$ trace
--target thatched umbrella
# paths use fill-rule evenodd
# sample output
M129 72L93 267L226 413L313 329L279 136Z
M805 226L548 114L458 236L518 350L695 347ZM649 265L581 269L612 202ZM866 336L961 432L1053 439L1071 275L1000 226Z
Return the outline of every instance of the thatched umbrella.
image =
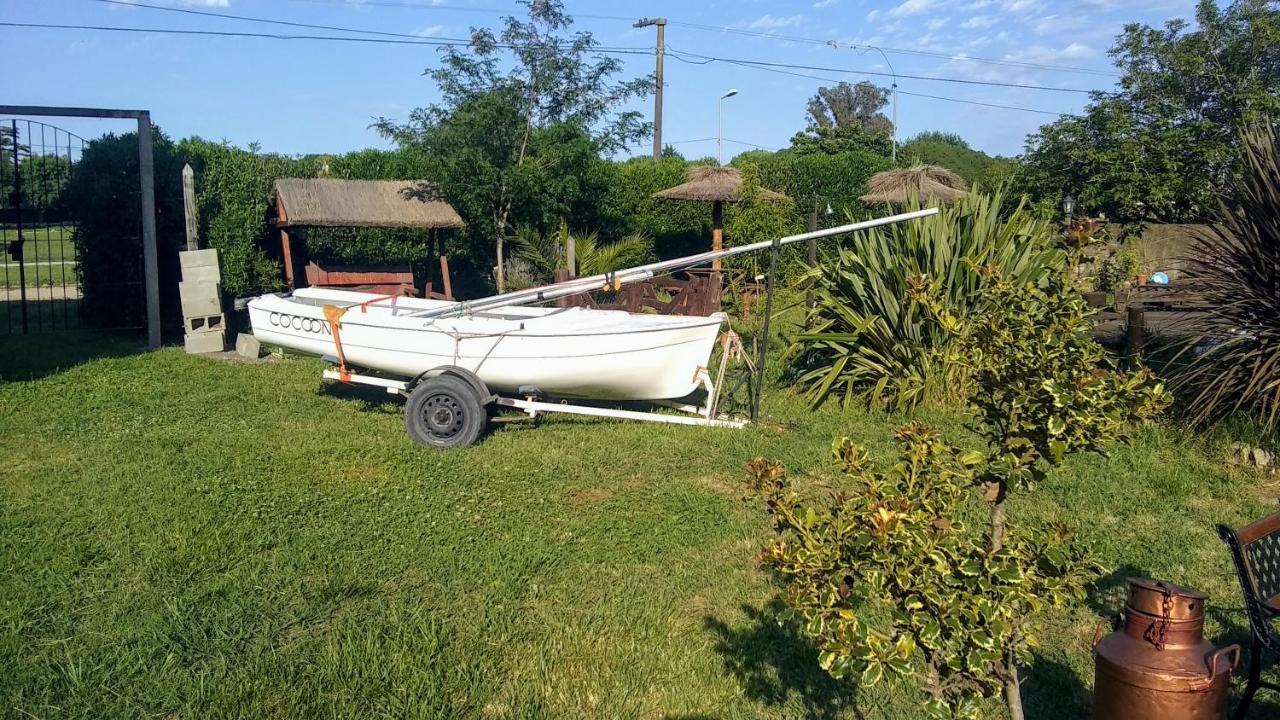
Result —
M923 202L937 201L941 203L950 203L968 194L968 187L962 178L945 168L929 165L918 165L913 167L886 171L875 174L869 181L869 192L859 199L870 205L885 203L903 205L916 196Z
M694 166L687 169L685 174L686 180L683 184L655 193L652 197L662 200L701 202L711 202L713 211L713 226L712 249L716 251L723 249L723 204L729 202L741 202L742 176L736 168L709 166ZM760 198L771 201L783 200L786 196L760 187ZM713 269L720 270L720 260L714 260Z

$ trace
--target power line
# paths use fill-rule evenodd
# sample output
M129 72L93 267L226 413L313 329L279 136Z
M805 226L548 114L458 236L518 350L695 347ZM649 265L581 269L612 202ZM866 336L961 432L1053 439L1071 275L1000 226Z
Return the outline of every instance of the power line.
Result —
M1111 71L1071 66L1006 59L988 58L955 53L902 48L896 48L866 44L848 43L804 36L795 36L756 31L746 29L686 22L671 20L670 24L697 30L779 40L787 42L829 46L834 48L845 47L855 50L869 51L873 49L895 54L910 55L950 60L959 60L1006 66L1024 67L1043 70L1117 77L1121 74Z
M897 54L1053 71L1116 77L1121 75L1113 71L1016 60L978 57L963 54L870 45L799 36L791 36L736 28L670 20L669 24L702 31L719 32L791 42L829 46L835 48L846 47L861 53L873 50ZM511 15L509 9L478 7L460 7L417 2L386 0L359 0L359 6L365 6L450 12L464 12L495 15ZM623 16L599 14L569 13L571 17L632 23L634 18ZM161 10L180 11L185 9L150 5L124 0L96 0L102 2ZM294 2L335 5L351 5L353 0L288 0ZM187 10L188 13L266 22L265 20L215 13ZM283 24L322 29L343 29L278 21ZM356 32L396 36L400 34L361 30L344 29L349 32Z
M93 31L168 34L192 36L240 37L282 40L297 40L433 46L440 47L469 45L470 41L462 39L377 38L318 35L303 35L204 30L196 30L65 24L0 22L0 26L40 29L86 30ZM707 62L722 62L746 66L788 68L889 77L889 73L870 71L860 71L838 68L715 57L671 50L676 59L689 62L685 56L703 59ZM1087 94L1088 90L952 78L912 75L900 75L896 77L926 81ZM647 55L654 51L647 48L621 47L593 47L590 51L602 54ZM497 48L514 49L522 46L498 43ZM260 22L275 23L279 21L253 19ZM343 28L347 32L361 32L357 30Z
M235 31L193 30L166 28L148 28L40 23L0 22L0 27L12 27L42 29L64 29L115 32L168 34L189 36L241 37L262 39L351 42L367 44L416 45L423 46L448 47L466 46L470 44L470 40L454 40L373 38L314 35L292 35ZM652 51L648 49L596 47L589 51L604 54L639 55L649 55ZM506 49L518 49L526 46L498 43L495 47Z
M374 7L472 13L506 16L513 14L511 9L479 7L462 7L447 5L438 5L427 2L419 2L388 0L288 0L292 2L305 2L315 4L340 5L363 7L369 6ZM635 17L595 14L583 14L572 12L569 15L573 18L578 18L617 21L631 23L635 21Z
M906 95L943 101L1001 109L1035 113L1059 117L1064 116L1071 116L1075 114L979 101L906 91L899 89L895 92ZM843 80L775 68L749 65L745 67L813 80L838 83ZM696 64L707 64L704 62Z
M864 70L854 70L833 67L771 62L710 56L669 48L669 52L678 60L687 61L687 57L697 58L709 62L719 62L745 66L768 68L787 68L872 76L904 78L925 81L1036 90L1042 91L1087 94L1094 91L1084 89L1055 87L1016 83L974 80L970 79L900 74L895 75L890 73ZM704 62L691 64L707 64Z

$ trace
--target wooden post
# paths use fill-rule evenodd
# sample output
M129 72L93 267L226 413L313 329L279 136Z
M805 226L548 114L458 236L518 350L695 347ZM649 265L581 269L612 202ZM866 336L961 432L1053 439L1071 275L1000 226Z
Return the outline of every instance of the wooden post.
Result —
M440 258L441 276L443 285L445 300L453 300L451 288L451 279L449 269L447 256L442 254Z
M154 186L154 167L151 123L149 113L141 112L137 118L143 242L144 279L147 313L148 347L159 348L161 344L161 325L158 256Z
M720 200L713 203L713 224L712 247L712 251L718 251L723 249L723 204ZM718 272L721 268L721 260L717 258L712 261L712 269Z
M1126 314L1127 318L1127 356L1132 367L1141 363L1145 342L1145 327L1144 306L1140 301L1128 305Z
M194 194L194 173L190 164L185 164L182 171L182 180L185 220L187 251L193 251L198 249L198 228Z
M291 291L296 289L290 236L286 226L288 219L286 210L281 199L277 196L275 201L276 217L276 222L279 227L286 283L287 288Z

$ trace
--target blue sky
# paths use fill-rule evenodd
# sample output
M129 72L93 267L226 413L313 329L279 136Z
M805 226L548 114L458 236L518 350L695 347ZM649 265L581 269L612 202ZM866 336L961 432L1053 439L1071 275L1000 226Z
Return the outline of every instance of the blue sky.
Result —
M684 2L669 0L565 0L578 28L589 30L607 47L653 48L654 28L634 29L628 21L581 16L668 17L667 43L672 52L827 68L823 70L776 68L772 71L720 62L699 65L667 57L664 139L692 158L716 154L717 98L730 87L742 92L725 102L726 156L757 146L779 149L805 124L804 103L828 79L891 81L858 73L894 73L1068 89L1106 89L1116 81L1107 53L1115 35L1129 22L1160 24L1173 17L1191 18L1195 0L807 0ZM286 153L332 153L387 144L367 127L375 116L401 117L436 98L434 86L421 72L436 63L437 51L431 47L0 27L0 44L20 72L6 72L0 103L145 108L170 137L199 136ZM899 136L904 138L926 129L959 133L979 149L1002 154L1020 153L1026 135L1053 116L921 97L927 95L1053 112L1077 112L1088 100L1083 94L900 78ZM465 37L472 26L497 26L501 11L520 11L511 0L136 0L170 7L432 37ZM0 0L0 21L279 33L336 34L82 0ZM128 126L107 121L56 121L87 138ZM653 70L652 55L623 55L628 73L639 75ZM1041 66L1068 66L1094 72L1050 70ZM742 33L689 26L728 27ZM639 105L651 114L651 100Z

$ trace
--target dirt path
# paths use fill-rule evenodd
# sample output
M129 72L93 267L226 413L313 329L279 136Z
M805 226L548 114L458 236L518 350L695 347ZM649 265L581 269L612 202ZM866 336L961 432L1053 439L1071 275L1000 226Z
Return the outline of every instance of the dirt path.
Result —
M27 300L31 302L57 300L77 300L81 298L79 286L69 285L67 286L48 286L30 287L26 288ZM15 288L0 288L0 302L19 302L21 298L21 289Z

